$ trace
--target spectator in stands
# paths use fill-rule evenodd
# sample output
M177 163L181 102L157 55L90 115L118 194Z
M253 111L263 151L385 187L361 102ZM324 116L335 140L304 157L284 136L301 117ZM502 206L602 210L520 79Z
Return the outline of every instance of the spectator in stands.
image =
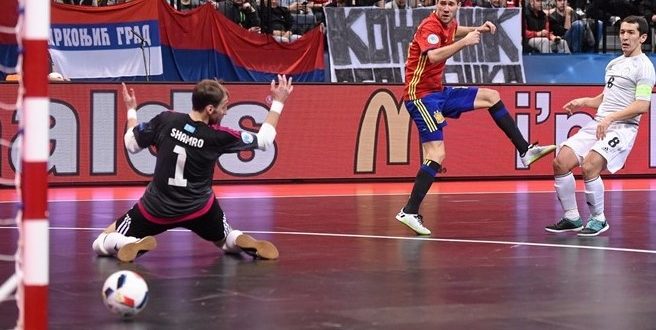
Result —
M279 3L280 6L286 7L291 11L289 12L293 14L304 15L313 15L313 12L307 7L308 3L307 0L280 0Z
M480 7L487 8L502 8L506 7L506 1L504 0L484 0L480 3Z
M568 1L568 5L571 6L576 12L576 10L585 11L587 4L588 0L570 0L572 1Z
M232 21L250 31L259 33L261 28L260 27L261 23L257 8L257 6L248 0L227 0L219 2L208 0L216 9L221 12Z
M291 33L294 20L288 8L279 5L279 0L269 0L261 4L259 15L262 23L261 30L264 33L272 35L277 42L289 42L297 40L301 36Z
M656 0L639 0L636 5L640 15L644 16L650 27L650 29L654 29L656 26ZM647 33L648 37L644 44L652 45L654 42L652 39L652 33Z
M345 0L335 0L324 6L327 7L345 7L349 6L349 1Z
M549 16L549 23L555 36L565 40L573 53L579 53L585 49L593 49L595 44L595 39L593 31L593 27L588 26L586 21L582 20L580 16L575 12L573 8L569 6L567 0L556 0L556 6Z
M193 9L197 7L201 4L199 0L179 0L174 3L174 8L181 11L189 10Z
M641 0L637 2L637 8L639 12L643 15L652 28L656 22L656 0Z
M124 3L130 1L128 0L96 0L96 6L109 6ZM186 0L189 1L191 0Z
M392 0L384 4L384 8L389 9L412 9L409 2L406 0Z
M315 17L316 17L316 22L325 24L325 19L324 15L323 10L324 7L329 5L333 0L309 0L311 1L307 1L307 5L305 6L309 9L308 10L312 12Z
M649 25L653 26L656 21L656 0L636 0L635 3L636 8L640 15L644 17Z
M643 16L636 6L636 1L630 0L599 0L595 1L591 1L586 8L586 12L587 16L606 22L610 22L610 17L616 17L617 19L613 20L612 24L619 24L622 18L632 15L636 15Z
M375 6L380 7L384 6L380 3L384 1L382 0L348 0L346 1L350 1L352 6L361 7L370 7Z
M305 0L299 1L301 0L278 0L279 6L288 8L291 13L293 23L291 33L299 36L299 37L309 30L318 25L318 24L312 10L307 7L308 2ZM328 6L340 3L342 7L345 3L345 0L332 1Z
M585 15L588 20L594 19L596 23L595 37L596 41L595 49L598 49L598 46L604 36L604 22L610 26L616 26L619 30L619 24L622 19L631 15L641 16L645 16L646 12L641 9L641 4L651 0L598 0L596 1L589 1L585 9ZM650 33L648 33L648 41L644 44L649 44Z
M530 5L524 12L524 23L525 27L524 31L524 39L527 46L541 53L570 53L567 41L555 36L550 30L549 21L545 12L543 11L542 0L530 0Z

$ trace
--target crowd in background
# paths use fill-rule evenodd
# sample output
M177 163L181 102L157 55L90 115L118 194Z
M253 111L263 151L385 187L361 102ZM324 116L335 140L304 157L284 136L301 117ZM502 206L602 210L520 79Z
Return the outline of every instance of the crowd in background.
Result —
M653 26L656 22L656 0L461 0L461 6L466 7L507 8L516 7L523 7L523 44L525 53L570 53L595 52L618 49L619 45L607 43L617 34L615 30L621 18L631 15L644 16ZM271 34L278 42L293 42L309 29L324 24L323 8L352 6L403 9L434 6L436 0L202 0L167 0L173 7L182 11L192 9L208 2L234 22L251 32ZM94 6L105 6L123 3L130 0L54 0L61 3ZM644 44L652 50L651 34L649 40Z
M299 37L298 33L302 34L310 27L320 25L325 22L323 12L323 7L370 7L396 9L411 9L421 7L433 7L436 0L286 0L167 0L175 9L183 11L190 10L210 2L216 9L224 14L234 22L253 32L269 33L282 38L276 38L282 41L293 41ZM519 0L462 0L462 6L469 7L485 7L489 8L520 7ZM131 0L53 0L60 3L79 5L98 6L114 5L130 1ZM299 16L314 16L313 18L301 17ZM298 29L296 25L301 25Z
M644 16L653 27L656 20L656 0L534 0L528 0L524 12L523 42L525 52L546 53L572 53L605 51L619 48L618 36L617 30L621 19L630 15ZM651 33L645 45L646 50L653 50L651 39ZM608 41L612 41L614 45L608 45Z

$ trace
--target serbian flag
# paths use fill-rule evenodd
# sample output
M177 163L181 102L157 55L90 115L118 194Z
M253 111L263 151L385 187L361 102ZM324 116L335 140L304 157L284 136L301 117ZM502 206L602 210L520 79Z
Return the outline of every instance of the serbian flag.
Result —
M149 77L162 75L163 71L160 41L160 28L158 20L158 1L146 0L133 0L124 4L102 7L95 7L61 4L52 2L51 26L49 44L50 51L55 67L55 71L62 73L65 77L74 79L87 78Z
M299 39L290 43L279 43L268 35L251 32L239 26L214 9L209 3L187 12L178 12L164 1L159 1L162 53L165 69L164 80L173 81L196 81L207 78L214 78L226 81L268 82L275 78L277 74L285 74L300 82L324 82L324 37L319 27L307 32Z

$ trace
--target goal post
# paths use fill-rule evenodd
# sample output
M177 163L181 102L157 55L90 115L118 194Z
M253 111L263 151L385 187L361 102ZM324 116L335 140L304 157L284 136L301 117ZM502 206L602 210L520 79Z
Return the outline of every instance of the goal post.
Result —
M19 259L22 284L19 290L19 327L26 329L47 329L49 269L49 227L47 213L48 158L50 153L49 136L50 119L49 112L48 82L47 77L49 72L48 45L50 22L50 0L21 0L24 13L24 20L20 32L20 41L22 61L21 73L22 85L22 112L20 120L20 129L22 133L20 185L22 209L19 244Z

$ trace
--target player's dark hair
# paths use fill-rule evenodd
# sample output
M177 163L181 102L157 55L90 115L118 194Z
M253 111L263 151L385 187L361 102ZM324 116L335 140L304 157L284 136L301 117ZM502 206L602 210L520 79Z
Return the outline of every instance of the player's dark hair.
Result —
M649 31L649 25L644 17L640 16L630 15L632 16L628 16L621 21L624 23L637 24L638 26L638 30L640 35L647 34Z
M194 111L202 112L204 108L208 105L218 106L224 98L228 96L228 91L221 83L215 80L206 79L199 82L195 87L192 94L192 107Z

